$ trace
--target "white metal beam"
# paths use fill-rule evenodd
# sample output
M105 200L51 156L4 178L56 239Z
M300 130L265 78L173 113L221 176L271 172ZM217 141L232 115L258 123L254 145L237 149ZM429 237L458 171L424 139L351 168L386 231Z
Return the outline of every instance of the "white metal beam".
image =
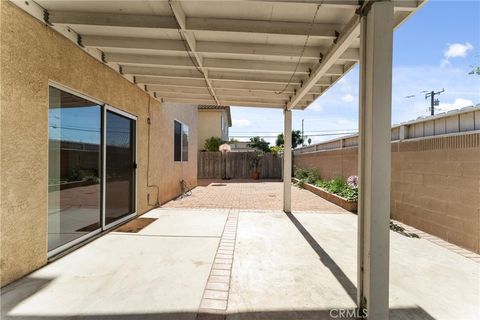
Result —
M221 105L248 107L271 108L279 109L279 108L283 109L285 106L272 103L265 103L256 101L256 102L247 101L243 101L240 99L231 99L227 100L221 100ZM188 99L180 97L176 98L163 98L162 101L165 102L191 103L194 104L210 104L214 103L214 99Z
M358 304L361 310L367 310L369 320L386 320L389 316L389 245L391 150L391 112L393 25L393 3L389 1L378 1L367 4L361 19L361 48L359 110L360 119L359 124L359 182L358 243L358 262L357 266L358 282Z
M279 62L251 60L225 59L204 58L202 64L202 69L213 70L220 70L246 72L282 74L291 74L295 69L297 63L291 62ZM194 69L196 68L188 57L176 57L156 55L122 54L120 53L105 53L105 61L112 62L123 65L123 64L139 66L161 66L165 68L173 68L177 67ZM333 64L323 73L329 75L341 75L345 72L343 65ZM311 65L306 63L300 63L295 74L309 74Z
M359 7L358 1L352 0L322 0L322 6L328 7L339 8L355 9ZM418 6L418 2L422 2L415 0L394 0L394 11L414 11ZM274 2L292 3L299 4L316 4L316 2L311 0L242 0L248 2L252 1L255 2L267 2L265 3ZM188 1L190 0L183 0Z
M271 96L282 90L280 87L276 90L272 89L268 90L259 90L256 88L224 88L214 83L215 88L218 93L223 95L228 94L235 96L249 96L252 94L262 96ZM160 85L147 85L147 91L164 92L191 93L208 93L207 89L203 86L199 87L186 86ZM294 89L288 89L283 93L279 95L287 99L289 98L288 94L294 92ZM316 94L320 94L322 90L317 90ZM314 94L313 91L309 93Z
M339 37L322 60L313 70L314 70L303 85L301 89L296 92L287 106L288 109L292 109L315 84L321 77L325 75L338 59L347 49L351 44L354 39L358 38L360 32L359 19L358 15L354 15L347 25L342 31Z
M284 113L284 140L283 163L283 211L287 213L291 213L291 196L292 156L292 111L285 108Z
M80 25L93 25L98 26L121 27L150 28L156 28L177 30L177 25L176 18L172 16L144 15L120 14L112 13L90 12L66 11L49 10L49 22L53 24Z
M294 35L303 37L310 31L310 23L296 22L233 19L211 18L207 19L194 17L186 17L183 11L176 2L172 2L176 11L175 16L183 31L205 31L259 34ZM49 21L54 24L79 25L89 25L113 27L176 29L177 25L175 19L169 16L147 15L122 14L89 12L59 11L51 10L49 13ZM335 30L342 30L344 26L340 24L330 24L316 23L310 33L312 38L320 38L335 39Z
M297 46L275 45L248 43L224 42L208 41L196 41L196 51L201 54L232 55L250 57L263 57L261 58L275 57L296 58L300 57L302 51L302 47ZM179 40L124 37L86 35L82 37L82 44L87 47L91 47L103 49L122 49L155 50L161 52L185 52L184 44ZM324 47L315 46L306 48L303 54L303 59L318 60L321 52L325 52L328 48ZM339 58L342 60L348 60L357 61L359 56L358 49L349 49Z
M255 91L275 92L279 92L283 90L286 84L254 82L250 82L225 80L212 80L212 83L216 89L250 90ZM136 76L135 79L137 84L149 85L159 87L167 86L168 87L174 86L177 88L206 88L203 80L193 79L172 78L168 78L144 76ZM322 94L322 88L330 86L330 79L326 79L323 81L321 80L318 85L313 88L309 93L314 94ZM300 84L291 84L285 89L284 93L293 93L300 88Z
M219 80L243 82L274 83L287 83L289 76L284 74L265 74L261 73L257 74L250 72L219 71L218 71L209 71L209 80ZM130 74L136 76L151 76L167 78L200 79L203 77L197 70L181 68L182 69L166 68L151 68L127 66L121 68L124 74ZM290 83L295 84L300 84L302 80L300 76L295 76ZM334 71L338 71L338 67L337 70L331 70Z
M263 98L273 100L280 100L285 101L289 98L288 93L276 94L274 92L270 92L250 90L240 90L222 89L216 88L216 92L219 97L232 97L237 98L241 97L252 98ZM166 96L174 94L194 94L209 95L208 91L204 88L187 88L169 87L147 86L147 91L151 91L155 92L159 96ZM313 99L313 95L309 95L304 99Z
M248 95L242 94L243 95L227 94L220 94L217 92L218 96L217 96L220 101L229 101L233 100L254 103L261 103L275 105L280 106L285 105L286 101L288 97L282 96L269 95L269 96L264 95L252 94ZM179 97L192 100L195 99L210 99L211 95L207 92L208 93L189 93L185 92L180 94L176 92L168 92L154 91L156 96L166 99L167 98L177 98Z
M204 67L202 58L199 53L196 52L196 41L194 35L190 32L186 30L186 17L180 2L178 1L173 1L169 0L169 4L171 8L177 22L179 28L179 32L181 33L183 38L187 43L191 53L196 61L197 67L201 72L203 76L207 86L213 98L217 104L220 104L216 95L213 87L208 77L208 71Z

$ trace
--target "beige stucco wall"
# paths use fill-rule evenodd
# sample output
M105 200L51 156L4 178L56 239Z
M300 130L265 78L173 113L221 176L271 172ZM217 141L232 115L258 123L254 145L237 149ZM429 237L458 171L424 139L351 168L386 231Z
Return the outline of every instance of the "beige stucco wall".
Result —
M392 143L391 204L391 213L393 218L480 254L480 133L446 137L430 138ZM294 166L299 167L317 168L323 178L346 177L357 174L357 147L327 151L323 151L294 155Z
M218 110L199 110L198 115L198 150L204 150L205 140L213 136L214 137L218 137L222 138L221 125L221 116L222 112Z
M88 55L73 43L8 2L1 0L1 70L1 154L1 237L1 260L0 265L2 286L34 270L47 262L47 185L48 123L48 84L51 80L137 116L137 155L138 171L137 185L138 212L142 214L153 207L147 204L147 194L150 193L150 202L155 204L157 191L154 187L147 188L146 170L147 160L147 130L148 104L151 109L150 183L160 186L160 201L164 202L179 194L179 179L183 176L191 186L196 185L197 119L196 105L162 105L108 67ZM173 162L173 118L190 126L189 162L181 164Z

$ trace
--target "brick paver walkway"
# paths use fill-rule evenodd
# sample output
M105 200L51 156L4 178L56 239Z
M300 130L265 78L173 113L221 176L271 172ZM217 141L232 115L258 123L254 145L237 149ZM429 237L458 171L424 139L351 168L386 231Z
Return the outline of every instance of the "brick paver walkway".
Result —
M217 180L199 180L199 186L194 189L191 195L168 202L162 207L173 208L197 208L224 209L229 208L247 210L283 210L283 184L281 181L253 180L231 180L227 181ZM296 212L303 211L348 213L344 209L329 202L308 191L292 185L292 210Z

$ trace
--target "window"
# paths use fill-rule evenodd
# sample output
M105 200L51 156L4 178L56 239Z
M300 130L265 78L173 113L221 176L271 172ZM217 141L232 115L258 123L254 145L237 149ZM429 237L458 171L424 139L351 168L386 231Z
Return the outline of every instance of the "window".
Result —
M182 161L188 161L188 137L189 131L188 126L182 124Z
M184 124L174 120L174 161L179 162L184 162L188 161L188 137L189 131L188 126Z

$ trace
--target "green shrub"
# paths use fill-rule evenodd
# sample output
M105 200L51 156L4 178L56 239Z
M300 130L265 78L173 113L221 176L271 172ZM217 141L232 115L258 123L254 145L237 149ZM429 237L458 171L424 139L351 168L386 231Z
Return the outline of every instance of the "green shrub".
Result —
M306 183L313 184L318 180L320 179L320 175L318 171L316 169L304 168L299 168L297 169L296 169L294 174L295 178L296 178Z
M337 178L325 181L320 180L316 181L315 185L328 191L332 193L340 196L349 200L354 200L354 201L358 200L358 188L349 186L347 182L340 178Z
M205 140L204 149L207 151L219 151L219 148L220 146L223 142L221 138L213 136Z
M340 178L336 178L329 180L321 180L319 173L316 169L306 168L296 168L294 175L300 181L298 185L302 187L304 183L311 184L326 190L332 193L340 196L348 200L357 201L358 199L358 188L353 184L349 185L344 179Z
M272 146L271 145L270 150L273 154L277 155L282 152L283 152L284 149L283 146Z

